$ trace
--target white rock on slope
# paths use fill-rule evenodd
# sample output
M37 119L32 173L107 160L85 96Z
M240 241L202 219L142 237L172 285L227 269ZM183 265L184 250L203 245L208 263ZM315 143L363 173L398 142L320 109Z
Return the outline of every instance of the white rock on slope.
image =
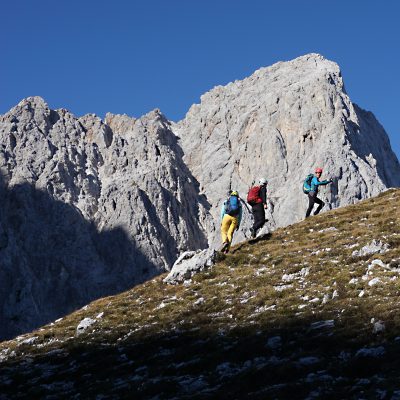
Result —
M185 280L190 278L196 273L202 271L211 267L215 263L216 257L217 252L212 249L207 249L200 251L188 251L183 253L177 260L174 264L170 272L164 280L163 279L164 283L173 284L181 283Z
M368 244L363 247L359 250L356 250L352 252L352 256L354 257L358 257L379 253L381 254L387 252L389 249L389 245L379 240L374 239Z

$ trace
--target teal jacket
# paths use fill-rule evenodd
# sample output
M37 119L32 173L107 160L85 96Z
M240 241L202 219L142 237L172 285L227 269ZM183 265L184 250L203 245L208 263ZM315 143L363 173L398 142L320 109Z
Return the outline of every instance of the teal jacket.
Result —
M311 181L311 187L310 192L315 192L317 195L318 191L318 187L322 185L326 185L332 182L329 180L319 181L317 177L315 176L314 176Z
M239 200L239 213L236 217L238 221L238 229L239 227L241 222L243 209L241 204ZM224 216L226 214L225 203L230 200L226 200L223 204L221 208L221 209L220 219L221 223Z

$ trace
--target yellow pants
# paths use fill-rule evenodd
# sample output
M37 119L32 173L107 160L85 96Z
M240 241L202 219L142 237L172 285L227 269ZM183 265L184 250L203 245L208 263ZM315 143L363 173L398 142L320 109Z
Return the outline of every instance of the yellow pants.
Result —
M222 220L221 227L221 235L222 241L223 243L228 242L230 245L232 241L233 234L238 224L238 221L236 217L231 216L227 214L225 214Z

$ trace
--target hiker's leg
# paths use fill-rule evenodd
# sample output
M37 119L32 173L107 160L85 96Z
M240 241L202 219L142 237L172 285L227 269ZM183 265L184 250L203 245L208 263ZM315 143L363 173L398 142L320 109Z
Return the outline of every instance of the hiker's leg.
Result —
M265 221L265 214L264 207L262 203L261 203L254 205L252 208L254 220L253 227L253 231L255 232L264 225Z
M231 222L228 230L227 237L229 243L233 242L232 241L234 232L237 226L237 222L238 222L236 217L231 217Z
M317 197L316 196L315 201L318 205L319 203L318 207L314 213L314 215L317 215L321 210L325 204L322 200Z
M304 217L308 218L313 208L315 201L316 196L315 192L309 192L308 194L309 204L308 208L306 212L306 216Z
M224 215L221 225L221 235L222 243L224 243L228 241L227 237L229 228L230 226L230 216L226 214L227 215Z

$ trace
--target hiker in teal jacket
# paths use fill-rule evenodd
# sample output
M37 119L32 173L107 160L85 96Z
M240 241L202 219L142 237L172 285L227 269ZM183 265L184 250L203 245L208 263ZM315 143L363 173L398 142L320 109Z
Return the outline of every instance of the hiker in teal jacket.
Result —
M324 185L328 185L326 184L332 183L332 180L328 180L320 181L319 179L322 173L322 169L320 168L316 168L314 177L312 178L310 191L308 192L309 204L306 214L306 218L308 218L313 208L315 203L319 204L317 208L313 215L317 215L321 210L325 204L322 200L317 197L319 186Z

